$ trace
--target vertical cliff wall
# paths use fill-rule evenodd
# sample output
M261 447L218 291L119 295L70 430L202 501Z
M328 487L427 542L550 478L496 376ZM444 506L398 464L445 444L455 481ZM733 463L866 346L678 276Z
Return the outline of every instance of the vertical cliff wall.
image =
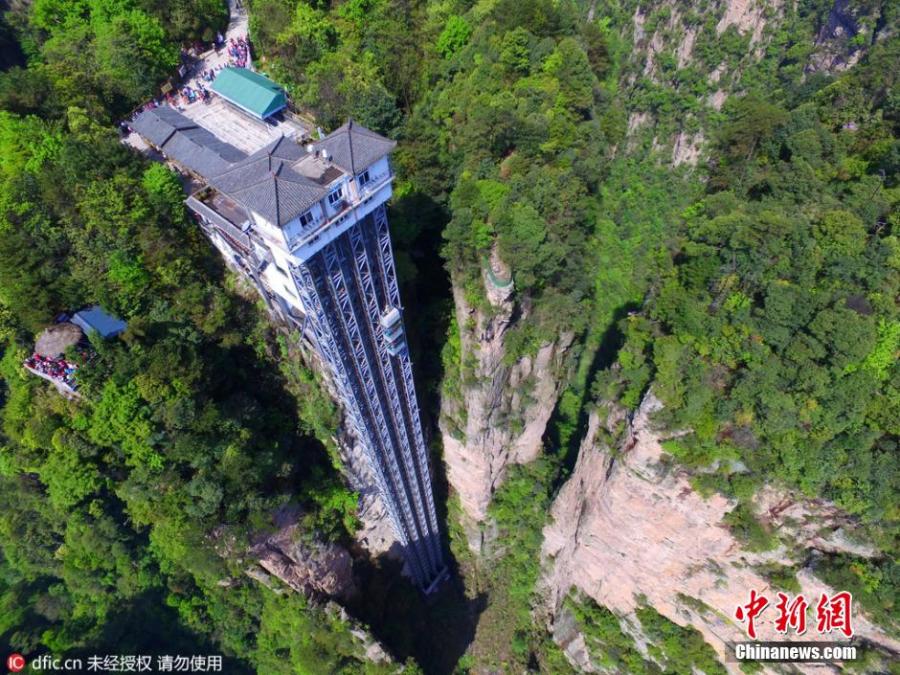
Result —
M555 341L542 344L535 355L527 355L510 363L505 344L505 336L517 324L528 320L528 312L512 300L512 283L502 284L492 269L501 267L496 259L491 268L484 271L484 281L490 306L488 311L470 306L460 288L454 284L456 321L459 327L462 373L458 397L443 397L440 423L448 480L458 495L464 513L471 549L480 551L480 536L476 525L485 519L492 495L503 479L510 464L531 462L539 455L543 435L559 394L566 353L572 342L572 335L562 335Z
M693 490L687 473L667 461L661 443L667 436L653 428L651 416L662 404L650 394L630 421L622 411L611 407L592 414L574 472L555 500L543 547L545 572L540 584L543 617L574 665L585 671L597 670L586 643L563 604L569 593L584 594L616 614L641 642L640 624L633 616L640 605L649 605L673 623L694 626L723 659L728 656L727 642L746 638L742 628L732 618L736 607L746 602L751 588L773 597L777 591L761 571L763 564L794 565L796 561L784 546L768 552L752 552L730 532L723 519L736 504L717 494L706 499ZM865 556L866 548L848 544L840 528L847 522L833 506L767 490L757 495L755 508L784 539L792 541L792 549L848 550ZM857 634L893 653L900 651L900 642L873 624L855 606L854 624ZM835 592L803 568L796 576L806 598L818 598L822 592ZM757 627L761 640L777 639L771 615ZM809 631L804 640L828 639ZM740 672L735 663L725 663L730 672Z
M643 3L632 0L613 6L597 5L594 14L617 25L623 42L620 92L628 112L627 139L621 149L630 154L650 149L676 166L702 163L710 133L717 123L715 115L729 98L768 86L779 88L791 79L816 73L837 74L856 64L874 42L891 37L897 30L891 24L886 2L851 3L847 0L835 0L830 7L804 7L781 0L697 0L687 3L664 0ZM665 113L659 114L659 101L666 99ZM670 106L675 106L679 113L674 115Z

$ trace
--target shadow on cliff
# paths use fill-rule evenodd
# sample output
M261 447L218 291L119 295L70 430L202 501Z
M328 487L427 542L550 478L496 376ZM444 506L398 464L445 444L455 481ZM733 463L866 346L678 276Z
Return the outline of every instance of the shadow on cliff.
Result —
M354 571L362 593L348 608L353 615L367 624L375 637L401 662L412 656L428 675L441 675L451 673L473 639L479 616L487 604L487 596L466 597L457 564L450 553L447 531L447 500L449 488L440 457L436 430L440 407L440 388L444 373L441 355L454 309L450 278L440 253L443 230L450 217L443 206L427 194L414 191L395 198L389 213L395 257L404 305L404 315L425 434L430 439L433 486L438 522L442 524L442 547L450 576L436 592L426 597L401 574L402 549L375 559L357 558Z
M401 564L392 558L397 551L374 560L356 563L355 572L362 592L358 598L346 607L350 613L367 624L375 638L379 640L400 663L412 656L427 675L447 675L454 671L455 666L474 638L478 617L487 605L486 595L467 599L458 574L451 563L451 576L432 595L426 596L401 575Z
M361 593L345 607L352 615L366 624L375 638L383 644L397 661L404 662L411 656L427 675L450 675L474 639L480 616L488 604L488 595L483 593L473 597L467 596L458 564L449 547L447 501L449 489L439 452L435 452L436 441L432 446L433 488L438 521L441 525L441 545L449 575L433 594L426 596L402 574L403 546L396 542L390 552L374 559L357 556L354 566L354 575Z
M577 420L567 420L561 409L562 396L558 401L547 427L544 438L544 448L554 448L561 459L560 471L554 489L554 493L558 490L572 472L578 457L579 446L587 430L589 415L589 403L592 397L592 385L598 373L612 365L624 343L625 336L619 327L621 320L641 307L640 303L631 302L622 305L615 310L611 321L603 333L597 349L593 355L584 386L576 392L579 396Z

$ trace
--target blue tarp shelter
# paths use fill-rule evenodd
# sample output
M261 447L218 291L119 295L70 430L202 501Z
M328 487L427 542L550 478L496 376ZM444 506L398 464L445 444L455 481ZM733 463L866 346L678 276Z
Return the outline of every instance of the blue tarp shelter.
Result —
M92 331L96 331L103 339L108 339L116 336L122 332L127 328L127 324L123 321L107 313L98 306L95 306L76 312L71 319L71 322L79 326L87 335Z

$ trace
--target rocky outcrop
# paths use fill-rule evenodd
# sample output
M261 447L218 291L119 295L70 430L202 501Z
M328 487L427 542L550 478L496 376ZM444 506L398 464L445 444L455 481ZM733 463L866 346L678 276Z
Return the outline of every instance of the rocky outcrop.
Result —
M685 131L681 131L676 135L672 151L672 165L677 166L682 164L695 165L701 156L702 146L704 139L703 134L698 133L693 135L688 135Z
M470 547L477 551L481 549L480 534L477 524L485 519L492 495L502 481L510 464L526 463L536 458L541 450L541 440L558 396L565 354L572 342L572 335L563 335L556 341L542 345L534 355L525 356L511 364L506 361L505 337L511 328L528 318L527 310L523 310L511 299L512 285L495 259L483 279L492 311L471 308L459 286L454 286L454 296L464 370L458 398L443 397L440 423L443 438L444 458L449 481L458 496L467 521Z
M883 8L880 3L853 3L848 0L835 0L827 16L816 35L815 48L809 59L806 68L807 73L822 72L833 74L842 72L859 62L868 47L877 41L886 39L896 33L896 25L882 16Z
M718 119L708 114L721 110L729 96L743 96L752 85L758 64L772 58L769 48L785 22L811 22L807 29L815 32L814 48L808 54L804 69L806 75L817 73L837 74L857 64L872 44L891 38L896 34L896 26L885 15L886 3L853 3L848 0L834 0L832 6L820 16L805 14L797 18L797 5L778 0L711 0L701 3L679 3L672 0L659 0L655 2L637 4L630 16L630 25L622 26L622 35L631 40L625 79L621 83L628 114L625 150L631 153L647 148L675 166L702 163L711 123ZM697 105L674 124L646 107L645 89L648 80L659 88L689 99L694 93L680 81L691 81L677 73L693 70L706 74L709 91L695 100ZM734 43L735 34L744 41L741 54L711 46L720 41ZM639 93L637 99L628 105L630 90ZM707 17L715 20L714 29L710 29Z
M283 508L275 514L276 531L256 536L242 561L250 564L243 570L246 575L276 593L299 592L324 612L331 622L345 625L355 643L354 654L360 661L378 664L388 664L394 661L383 645L375 639L367 627L350 616L343 605L357 598L360 591L353 574L351 554L342 545L303 538L300 527L301 512L295 508ZM218 584L227 588L235 583L234 579L225 579Z
M367 630L356 623L350 631L354 639L360 647L362 652L362 659L367 662L379 664L385 664L392 663L393 660L383 645L372 636ZM348 620L348 616L345 611L341 607L344 620Z
M644 601L674 623L694 626L724 659L728 641L745 639L742 628L732 620L736 606L746 603L750 588L774 597L775 592L757 567L764 563L793 564L785 547L763 553L751 553L730 532L722 519L736 504L718 494L706 499L692 489L688 474L666 460L661 443L665 437L651 425L651 414L662 406L649 394L631 421L612 406L592 414L574 471L554 502L542 552L546 569L540 585L545 620L573 663L583 671L593 670L585 645L563 610L563 601L571 591L583 593L624 619L627 625L640 625L633 617L636 608ZM798 548L845 551L847 519L834 507L818 501L806 501L772 490L761 491L757 498L757 511ZM896 654L900 644L857 613L853 622L858 635ZM823 591L835 592L803 569L797 576L806 598L818 597ZM756 625L762 640L776 638L771 614ZM810 630L802 639L811 640L822 638ZM607 440L620 435L621 439L611 449ZM865 554L866 549L853 544L855 554ZM734 662L725 664L730 671L740 672Z
M750 34L750 45L758 45L763 39L767 23L767 13L774 13L780 10L781 2L772 2L764 0L728 0L723 3L723 11L720 19L716 27L717 34L722 35L729 26L735 26L739 33L743 35Z
M325 597L346 600L356 595L358 590L353 577L351 556L345 548L335 543L303 539L299 525L299 513L295 510L283 509L276 517L277 528L273 533L257 536L251 545L248 557L253 564L247 570L248 575L267 585L272 586L269 576L276 578L288 587L307 596Z

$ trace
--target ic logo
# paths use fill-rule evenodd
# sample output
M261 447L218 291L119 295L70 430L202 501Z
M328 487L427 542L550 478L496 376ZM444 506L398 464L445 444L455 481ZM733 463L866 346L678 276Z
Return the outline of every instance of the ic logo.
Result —
M26 665L26 659L20 654L14 653L8 656L6 664L8 669L12 672L15 673L22 671Z

